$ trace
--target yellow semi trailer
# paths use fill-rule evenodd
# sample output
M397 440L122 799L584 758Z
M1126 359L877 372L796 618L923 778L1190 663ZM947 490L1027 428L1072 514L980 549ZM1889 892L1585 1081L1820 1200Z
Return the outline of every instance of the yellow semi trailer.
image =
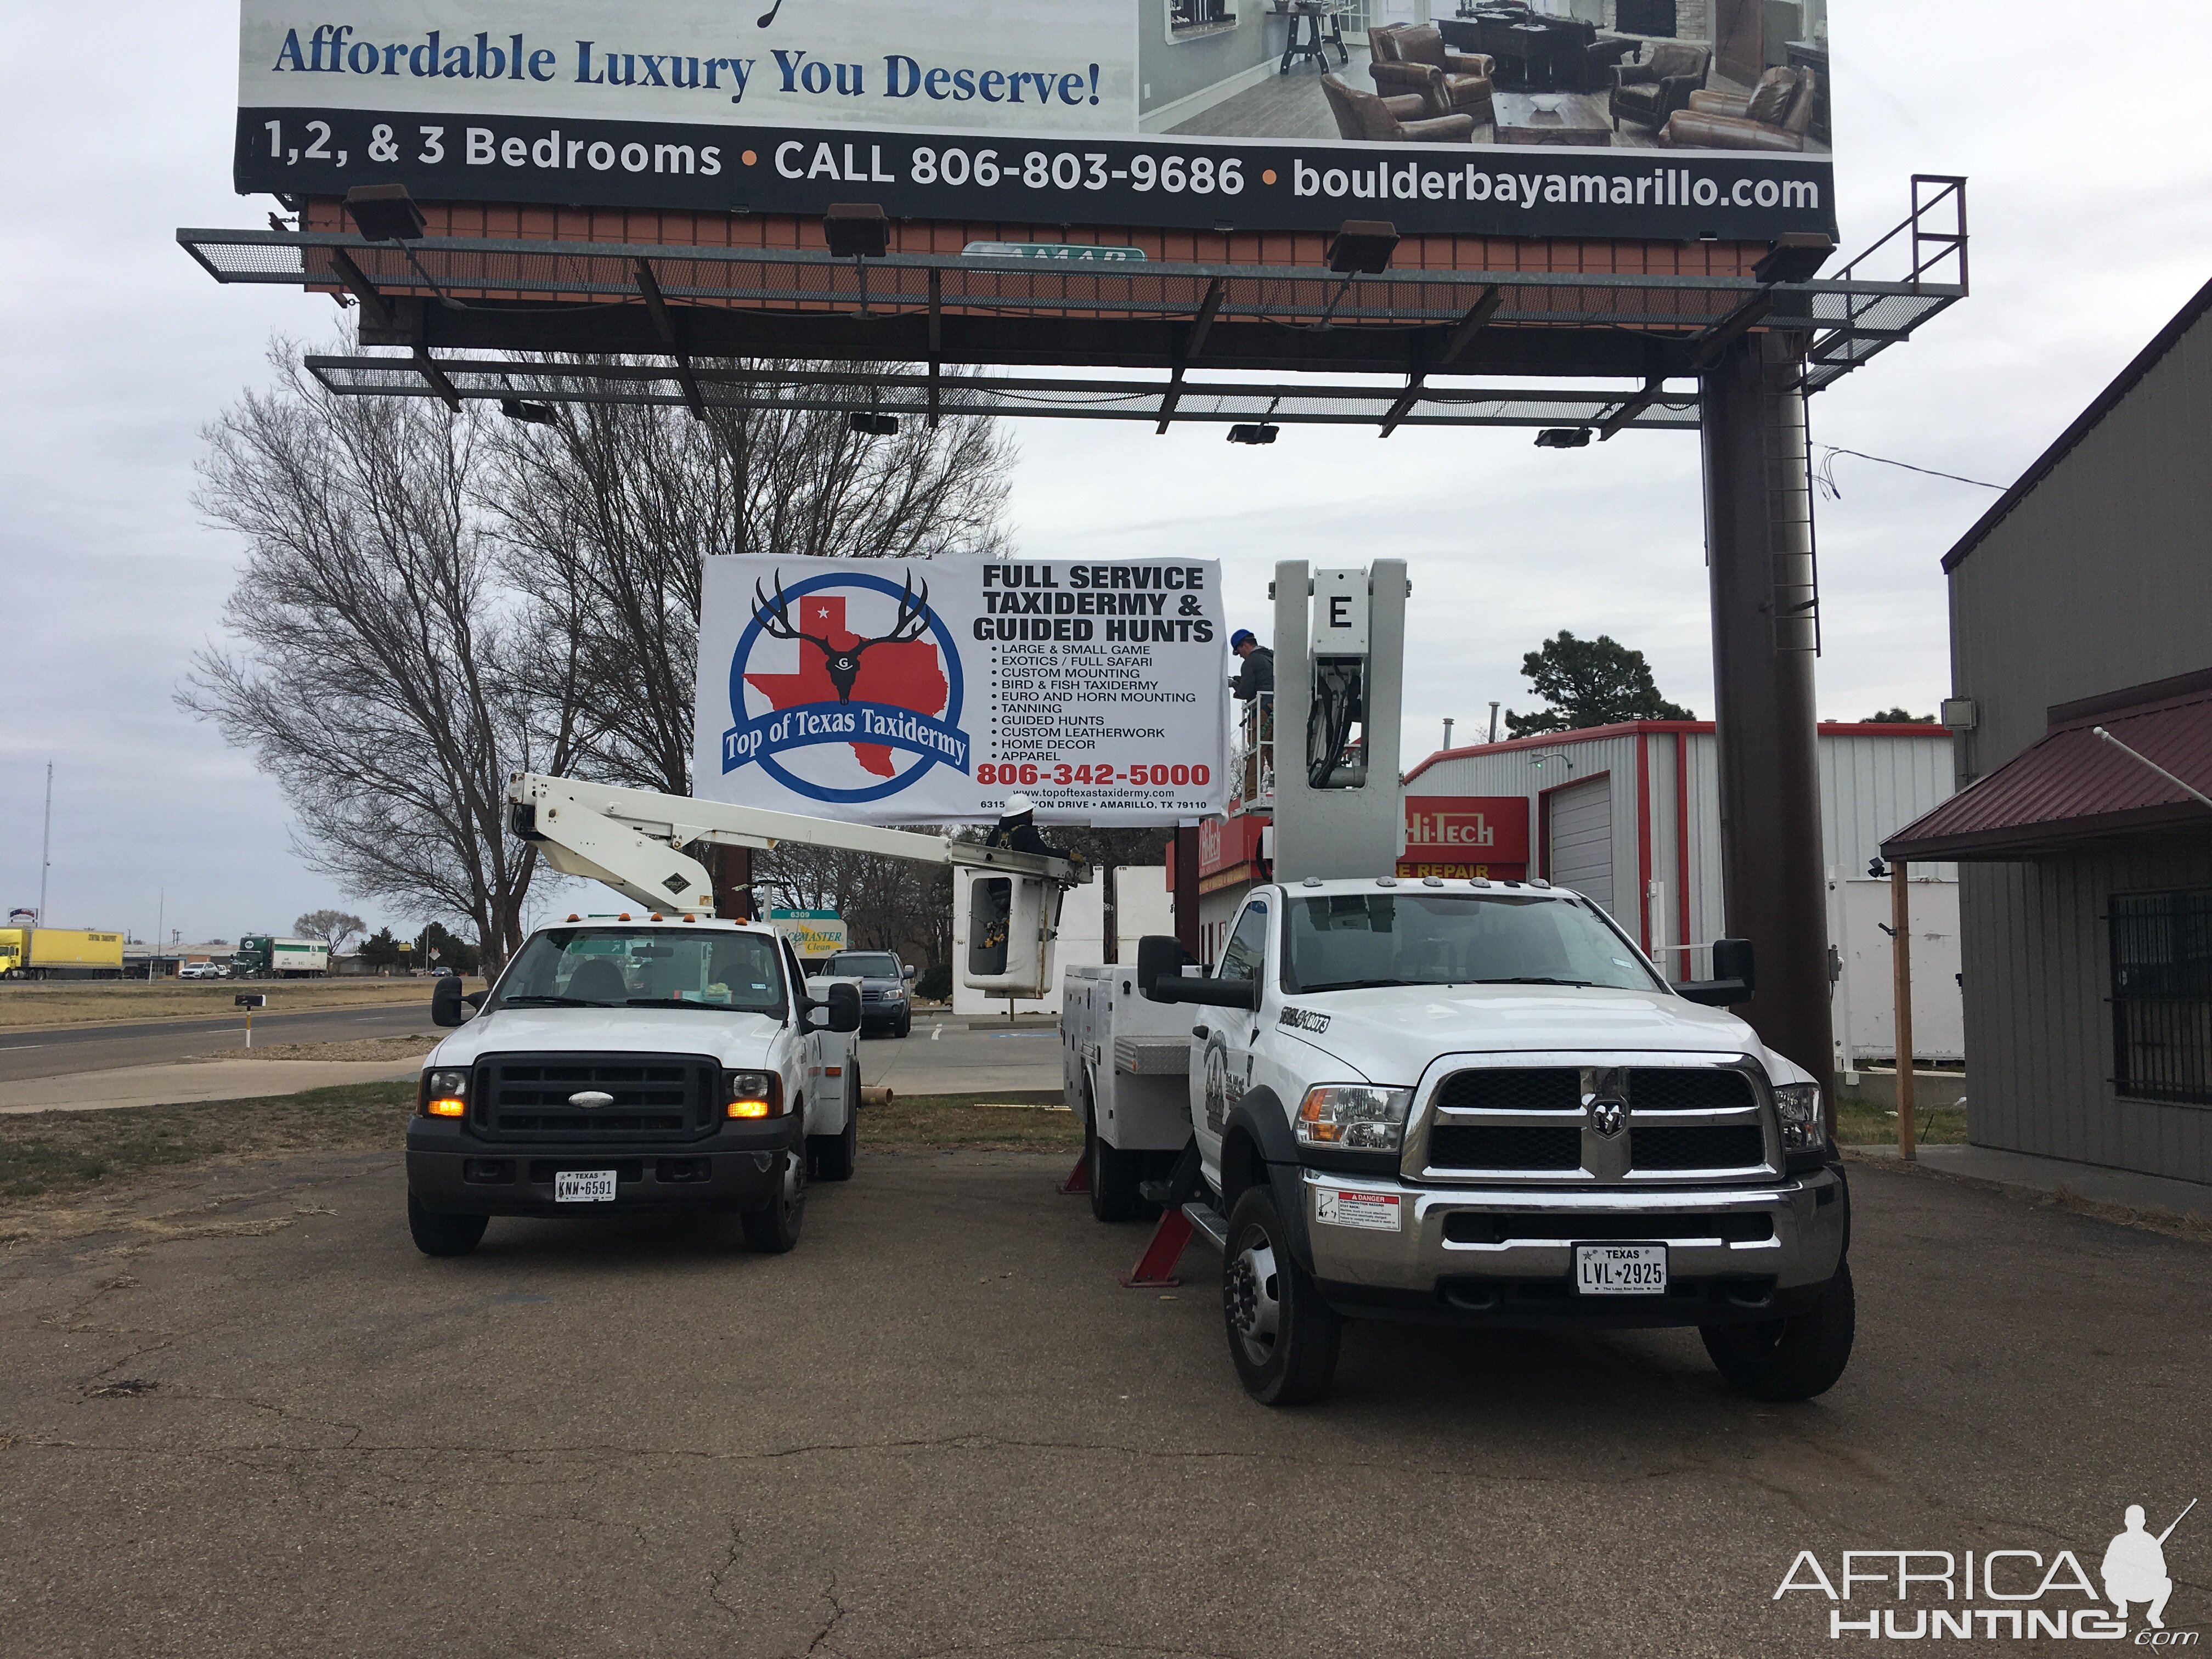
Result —
M0 979L73 978L119 979L123 973L124 936L121 933L38 927L0 929Z

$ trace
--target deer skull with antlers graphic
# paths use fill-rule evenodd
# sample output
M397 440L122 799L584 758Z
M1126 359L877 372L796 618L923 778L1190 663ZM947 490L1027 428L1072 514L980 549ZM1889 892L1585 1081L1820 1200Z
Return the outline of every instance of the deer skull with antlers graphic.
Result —
M896 618L889 632L882 636L859 639L850 648L840 648L826 638L809 634L793 623L778 571L776 590L772 599L763 592L757 580L751 614L769 637L809 642L823 652L826 671L842 703L849 703L865 651L874 645L911 642L920 638L927 628L928 591L926 580L916 596L910 572L906 574Z

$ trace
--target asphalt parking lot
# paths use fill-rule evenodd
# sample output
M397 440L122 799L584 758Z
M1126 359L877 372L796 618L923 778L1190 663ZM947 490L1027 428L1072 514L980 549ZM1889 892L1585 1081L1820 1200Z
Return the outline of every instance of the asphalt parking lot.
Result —
M408 1243L396 1154L246 1165L149 1188L126 1223L74 1240L16 1242L0 1261L0 1627L19 1655L577 1654L935 1656L1716 1654L1834 1651L1823 1599L1773 1595L1798 1550L1912 1549L2075 1551L2091 1570L2130 1502L2164 1521L2212 1483L2204 1433L2212 1250L1924 1176L1856 1172L1859 1354L1838 1389L1808 1406L1759 1407L1723 1393L1692 1333L1556 1336L1355 1326L1332 1401L1293 1413L1250 1405L1233 1381L1202 1245L1176 1293L1119 1289L1146 1230L1102 1228L1051 1187L1059 1160L984 1152L866 1156L853 1184L815 1188L801 1248L774 1259L676 1225L497 1221L473 1257L428 1261ZM2212 1521L2170 1542L2173 1629L2212 1621Z

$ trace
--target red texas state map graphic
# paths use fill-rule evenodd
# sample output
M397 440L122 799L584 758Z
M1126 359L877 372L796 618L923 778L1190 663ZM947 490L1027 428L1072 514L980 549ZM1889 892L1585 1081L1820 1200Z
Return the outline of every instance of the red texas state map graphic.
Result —
M861 654L851 700L890 705L930 716L945 711L950 690L933 641L926 636L918 641L873 644ZM768 698L775 709L839 701L819 647L802 640L799 644L799 672L789 674L745 674L745 683ZM829 640L842 652L859 643L860 637L845 626L845 597L807 595L793 606L802 612L797 625L805 632ZM850 746L864 770L886 779L895 775L890 748L884 744L856 744Z

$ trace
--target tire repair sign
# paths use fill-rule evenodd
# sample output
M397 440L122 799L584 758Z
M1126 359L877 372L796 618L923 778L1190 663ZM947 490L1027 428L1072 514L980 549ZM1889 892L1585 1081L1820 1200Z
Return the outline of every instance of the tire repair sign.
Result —
M1206 561L860 561L719 557L707 561L702 592L693 785L696 796L866 823L994 822L1012 794L1027 794L1042 822L1160 823L1218 813L1227 793L1227 659L1218 563Z

